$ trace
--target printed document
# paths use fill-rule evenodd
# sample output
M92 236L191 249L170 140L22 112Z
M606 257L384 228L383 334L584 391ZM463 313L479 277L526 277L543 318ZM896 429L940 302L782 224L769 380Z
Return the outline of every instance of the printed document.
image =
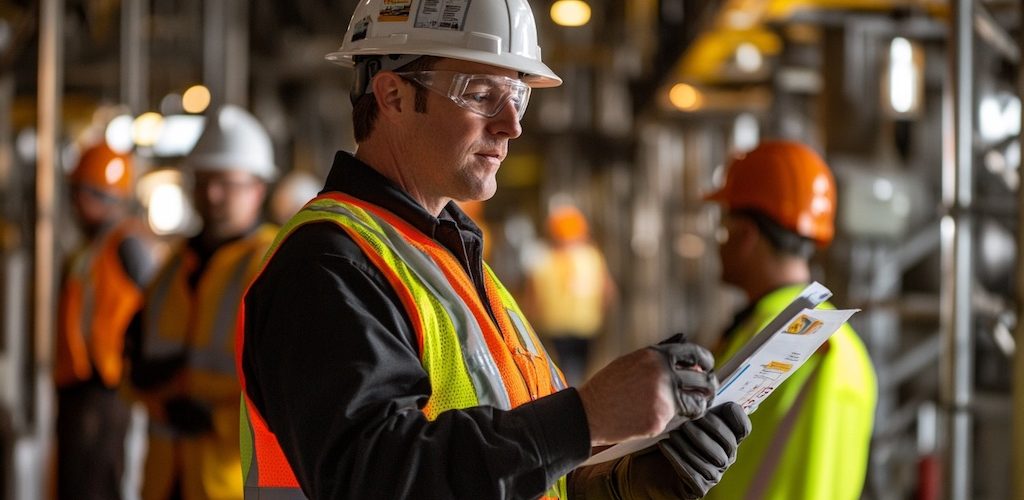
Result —
M817 349L855 313L858 309L844 310L814 309L831 295L831 291L817 282L810 285L762 330L758 333L718 370L720 385L713 402L713 406L730 401L741 405L747 414L753 413L761 402L766 398L813 355ZM667 431L659 436L620 443L593 456L582 465L590 465L614 459L648 447L667 437Z

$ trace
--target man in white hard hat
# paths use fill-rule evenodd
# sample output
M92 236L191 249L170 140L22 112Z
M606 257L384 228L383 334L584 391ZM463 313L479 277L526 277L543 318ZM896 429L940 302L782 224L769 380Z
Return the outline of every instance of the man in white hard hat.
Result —
M341 48L327 58L357 70L353 92L356 153L339 152L320 196L285 224L264 268L246 294L239 343L244 405L243 451L246 492L253 498L477 498L700 498L734 459L737 445L749 430L749 421L736 404L706 410L716 386L710 353L677 337L616 359L578 389L568 387L510 295L483 261L481 232L452 200L485 200L496 192L495 176L512 140L522 133L520 121L533 88L557 86L562 82L541 60L532 13L525 0L480 0L456 2L369 0L358 4ZM594 448L668 431L670 438L633 454L592 466L580 467Z
M223 499L243 497L239 450L239 387L235 369L234 340L237 312L242 298L278 228L262 222L261 211L268 184L275 175L272 146L266 131L252 115L236 106L225 106L209 114L203 133L184 163L194 178L194 205L203 222L202 231L176 248L149 288L140 320L141 339L134 350L132 379L150 413L150 436L143 485L143 499Z

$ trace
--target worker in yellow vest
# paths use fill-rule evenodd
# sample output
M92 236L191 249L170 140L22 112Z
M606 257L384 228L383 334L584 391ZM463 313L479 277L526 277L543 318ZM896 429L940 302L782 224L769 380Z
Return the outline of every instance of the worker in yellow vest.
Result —
M577 389L568 387L514 300L482 258L482 233L454 201L489 199L496 190L496 173L516 136L533 88L558 86L562 81L541 60L531 8L525 0L477 0L438 7L437 2L370 0L358 3L341 48L327 57L356 71L352 94L356 154L338 152L322 193L285 225L245 298L238 346L243 393L243 467L247 498L383 499L700 498L731 463L750 422L735 403L706 410L716 384L709 352L678 337L618 358ZM670 438L613 460L581 468L594 447L667 432Z
M527 285L523 302L533 313L535 324L543 342L554 349L559 365L570 384L581 384L587 372L591 349L604 325L606 316L616 294L615 285L608 270L603 253L590 239L588 224L582 212L573 205L565 204L552 209L547 221L548 244L527 270Z
M125 439L130 417L129 405L119 394L124 366L124 344L128 325L142 303L142 289L156 265L145 233L131 213L134 168L131 155L115 152L103 142L85 149L69 177L73 208L85 241L69 258L63 274L58 316L54 381L57 388L57 498L121 499L121 482L125 464Z
M796 372L750 415L754 430L743 445L737 461L706 498L726 500L751 499L792 500L852 500L860 498L866 472L877 393L876 375L863 343L850 326L845 324ZM723 240L719 248L724 282L742 289L750 304L735 317L715 355L719 362L727 360L770 320L790 303L811 280L809 260L815 249L825 249L833 239L836 190L832 174L822 159L809 147L792 141L766 141L750 152L736 157L728 166L724 187L705 198L722 206Z
M235 367L234 339L238 309L241 299L276 231L276 227L261 223L261 211L268 184L275 176L272 145L266 131L252 115L240 108L228 105L211 112L195 148L183 161L194 178L194 204L203 224L201 232L180 245L167 260L148 289L140 319L140 339L134 353L132 379L150 414L148 454L143 479L143 498L147 500L181 499L229 499L242 497L241 462L239 451L239 387Z

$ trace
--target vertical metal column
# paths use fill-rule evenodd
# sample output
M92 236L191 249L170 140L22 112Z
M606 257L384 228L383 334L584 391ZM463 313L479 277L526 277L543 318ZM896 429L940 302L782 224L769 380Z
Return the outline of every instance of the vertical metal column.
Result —
M33 274L33 309L34 351L29 359L33 366L27 373L29 380L36 380L36 371L50 367L55 317L56 265L55 252L56 185L58 170L59 148L58 141L61 113L62 88L62 24L64 9L64 0L43 0L40 5L38 81L38 126L36 182L36 211ZM35 393L29 393L29 419L34 422L37 418L33 409L36 404Z
M120 86L121 102L128 106L130 112L134 117L146 111L148 99L149 74L148 67L148 39L144 31L144 21L148 16L149 0L124 0L122 4L121 19L121 49Z
M248 15L247 2L238 0L204 1L203 26L203 73L204 83L211 91L211 105L234 104L245 107L248 101L249 68Z
M974 106L973 75L973 0L954 0L949 42L951 91L946 96L947 115L944 124L946 138L943 159L942 195L946 215L942 222L941 238L943 281L941 292L941 331L943 352L940 362L941 401L945 412L944 429L944 486L946 498L953 500L970 500L972 484L972 417L970 412L973 384L973 353L971 292L973 276L972 246L973 220L973 110Z
M1024 257L1019 249L1024 248L1024 189L1017 187L1017 247L1016 272L1016 289L1017 293L1016 304L1015 350L1012 381L1013 387L1012 423L1013 427L1011 462L1011 470L1013 498L1020 499L1024 498L1024 301L1020 298L1024 290ZM1024 65L1018 64L1017 85L1018 98L1024 101ZM1021 54L1024 54L1024 31L1018 25L1018 45ZM1018 11L1024 14L1024 0L1018 1ZM1024 130L1018 135L1018 142L1024 147ZM1021 117L1024 119L1024 110ZM1018 172L1022 171L1018 166Z

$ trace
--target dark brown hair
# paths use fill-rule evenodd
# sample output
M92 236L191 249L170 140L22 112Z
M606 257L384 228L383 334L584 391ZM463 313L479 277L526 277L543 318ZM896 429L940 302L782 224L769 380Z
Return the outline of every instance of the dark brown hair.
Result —
M378 109L375 97L370 92L359 97L354 103L352 115L355 141L359 143L367 139L373 129L377 117ZM433 56L423 56L395 70L397 71L423 71L430 70L441 58ZM426 112L427 90L417 84L414 105L414 111L422 113Z

